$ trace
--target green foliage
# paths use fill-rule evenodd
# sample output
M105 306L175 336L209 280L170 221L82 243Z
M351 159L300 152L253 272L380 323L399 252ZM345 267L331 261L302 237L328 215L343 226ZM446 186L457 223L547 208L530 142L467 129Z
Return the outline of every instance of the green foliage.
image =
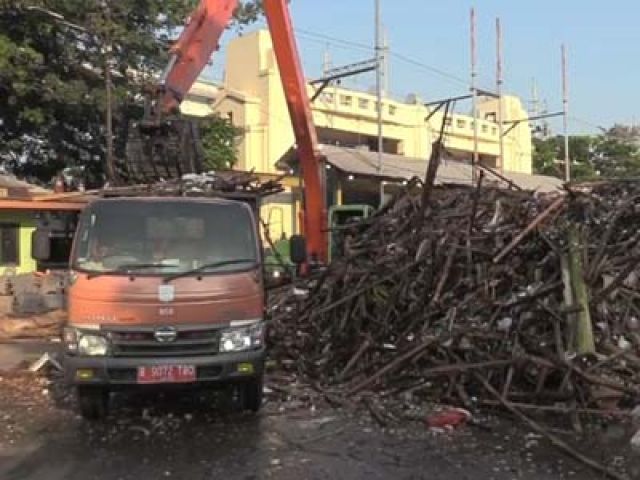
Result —
M130 120L141 117L141 87L167 63L167 46L179 33L185 19L197 4L197 0L6 0L0 4L0 161L23 176L48 180L64 166L84 165L97 178L101 177L105 152L105 135L106 95L104 74L107 61L113 74L113 114L116 156L124 155L127 126ZM240 26L254 21L260 13L260 1L252 0L243 3L235 17ZM64 21L54 18L51 13L64 17Z
M181 23L187 9L185 2L152 0L145 1L127 0L104 2L97 0L51 0L46 2L31 1L27 4L43 10L27 9L26 2L12 1L3 3L0 12L0 119L0 156L8 166L24 176L47 180L64 166L85 165L96 177L100 176L105 150L104 124L106 105L104 71L109 53L114 89L114 123L121 126L133 111L128 108L140 90L140 84L127 76L131 71L152 72L166 58L162 41L170 30ZM105 47L108 41L113 45L110 53ZM61 21L51 15L62 15L66 21ZM118 144L122 152L123 144L121 140Z
M262 0L249 0L240 3L234 15L235 21L239 26L243 26L254 22L258 20L263 13L263 9Z
M623 177L633 177L640 178L640 128L620 125L616 125L602 135L598 137L593 162L594 166L599 172L602 177L610 178Z
M626 178L635 177L640 178L640 128L616 125L607 131L595 136L572 136L569 140L569 148L572 165L571 169L572 179L577 181L598 178ZM559 178L564 178L564 138L560 136L543 139L534 139L533 168L535 173L555 176Z
M536 138L533 139L533 171L538 174L560 177L562 177L561 167L556 160L560 158L559 152L560 148L555 137L543 140Z
M533 154L533 170L536 173L564 178L564 160L565 156L564 137L560 136L556 136L545 139L533 139L533 145L534 149ZM586 179L595 175L590 160L592 147L594 140L591 136L573 136L569 138L569 148L572 164L572 176L577 179Z
M214 170L230 169L235 165L237 158L237 148L240 138L243 133L242 129L233 125L231 121L218 115L214 115L201 121L199 126L201 143L206 168Z

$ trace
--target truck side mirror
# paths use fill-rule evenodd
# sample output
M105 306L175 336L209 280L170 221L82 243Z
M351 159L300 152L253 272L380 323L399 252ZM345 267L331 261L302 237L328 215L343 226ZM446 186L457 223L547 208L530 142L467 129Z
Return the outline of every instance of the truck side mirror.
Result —
M50 230L46 228L37 228L32 234L31 244L32 256L36 261L42 262L49 260L51 256L51 251Z
M291 260L294 264L299 265L303 263L307 260L307 251L306 240L304 236L300 235L294 235L290 237L290 245L289 243L290 250L289 254Z

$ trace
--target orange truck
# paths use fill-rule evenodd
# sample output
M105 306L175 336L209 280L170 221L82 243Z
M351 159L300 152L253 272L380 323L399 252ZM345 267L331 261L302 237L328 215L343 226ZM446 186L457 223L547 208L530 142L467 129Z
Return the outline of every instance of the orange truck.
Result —
M265 304L263 263L257 226L257 201L251 207L245 202L197 197L138 197L101 198L88 205L81 216L72 247L68 296L69 318L64 333L66 376L77 388L81 413L88 418L101 417L107 410L110 390L123 387L226 384L242 409L258 410L261 404L264 357ZM322 264L327 261L326 220L322 176L324 168L317 146L317 136L286 0L264 0L263 4L291 118L304 185L304 214L302 222L306 239L292 237L290 256L293 263ZM170 52L171 58L154 91L142 125L145 137L156 143L166 139L167 116L173 114L211 58L239 0L201 0ZM50 234L45 228L34 233L32 252L36 260L44 261L51 255ZM163 158L156 166L153 158L150 167L158 179L165 178ZM175 168L179 174L192 173L190 169ZM157 152L156 144L152 142L150 151Z
M265 295L261 245L258 231L256 203L205 197L118 197L96 199L81 214L71 253L68 295L68 320L63 333L65 376L76 387L80 412L85 418L94 419L104 416L108 410L110 391L127 388L190 386L201 387L225 386L239 409L257 411L261 406L265 350ZM33 255L42 262L50 255L49 231L39 228L33 235ZM304 244L297 244L293 256L306 254Z

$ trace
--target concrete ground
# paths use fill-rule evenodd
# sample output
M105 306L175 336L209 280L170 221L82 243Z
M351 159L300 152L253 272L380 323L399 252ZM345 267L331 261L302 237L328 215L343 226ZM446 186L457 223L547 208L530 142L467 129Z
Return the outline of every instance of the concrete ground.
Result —
M327 407L268 395L266 404L259 414L229 414L219 408L214 395L174 393L170 395L122 394L115 396L113 411L107 421L89 424L76 414L73 394L55 378L47 378L9 368L36 357L44 350L56 349L55 344L24 342L0 347L0 419L0 480L81 480L216 479L357 479L504 480L599 479L603 477L581 464L566 457L542 438L510 420L487 416L448 434L429 432L422 422L409 422L385 428L378 427L364 412L344 412ZM628 474L630 479L640 478L640 465L631 460L626 449L629 431L623 427L604 430L609 437L604 449L591 434L579 440L576 445L581 451ZM575 435L570 432L562 438L575 440Z

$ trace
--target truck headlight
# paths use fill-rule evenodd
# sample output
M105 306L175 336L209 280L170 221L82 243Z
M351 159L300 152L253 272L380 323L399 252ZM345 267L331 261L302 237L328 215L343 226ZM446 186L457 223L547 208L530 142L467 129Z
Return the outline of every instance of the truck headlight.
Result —
M264 342L264 322L260 321L249 325L241 326L223 330L220 339L219 351L223 353L228 352L239 352L258 348L262 346Z
M108 342L105 337L98 335L79 333L79 339L77 345L77 351L79 355L96 356L103 356L107 354L108 350Z
M91 325L83 328L73 327L65 327L63 330L63 342L67 352L72 354L76 354L90 356L103 356L108 353L109 345L109 339L99 333L99 327Z

